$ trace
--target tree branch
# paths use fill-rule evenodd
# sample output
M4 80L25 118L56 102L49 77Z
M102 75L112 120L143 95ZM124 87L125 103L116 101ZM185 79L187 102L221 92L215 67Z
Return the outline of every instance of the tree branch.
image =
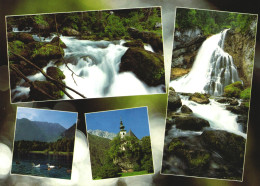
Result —
M87 98L86 97L77 91L66 85L55 79L54 79L46 74L43 70L36 65L31 62L22 56L15 53L11 51L8 52L10 52L16 56L23 60L27 63L29 64L41 72L46 78L47 79L54 83L66 88L74 92L83 98Z

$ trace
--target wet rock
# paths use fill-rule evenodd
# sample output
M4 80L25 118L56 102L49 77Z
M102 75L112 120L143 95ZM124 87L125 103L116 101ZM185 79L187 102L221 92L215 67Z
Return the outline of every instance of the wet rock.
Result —
M58 47L58 46L51 44L48 43L33 51L33 53L31 57L34 60L44 59L45 60L56 59L60 58L64 56L64 51L63 49Z
M168 109L171 111L175 111L182 106L182 104L180 96L173 90L169 90L168 101Z
M238 165L242 166L244 161L245 143L246 140L241 136L221 130L215 130L213 131L204 131L201 136L201 137L203 141L209 149L219 152L224 158L229 160L235 164Z
M207 95L199 93L196 93L192 94L189 98L189 100L193 101L200 104L208 104L210 102L207 96Z
M57 99L61 99L63 97L64 93L59 89L58 89L56 85L48 81L35 81L34 84L41 89L53 97ZM35 89L31 87L29 94L29 99L31 100L38 101L47 100L51 100L51 99L36 89Z
M136 47L144 49L142 48L144 48L144 44L143 44L142 40L138 39L136 40L135 40L128 42L124 43L123 46L130 47Z
M58 37L54 37L51 42L53 44L57 46L59 46L60 43L60 47L65 48L67 48L66 44Z
M242 125L243 132L246 133L247 131L247 125L248 121L247 123L248 119L247 115L240 115L237 117L237 121L236 119L237 123L238 123Z
M246 105L241 104L240 106L226 106L226 109L232 112L233 113L237 114L246 115L248 114L248 107L244 106Z
M188 106L184 105L182 105L181 110L182 113L192 113L193 112Z
M148 85L151 86L156 86L158 85L165 84L165 75L163 58L161 55L147 51L143 49L139 48L129 48L121 58L121 62L119 68L119 72L125 72L130 71L134 73L137 77Z
M210 125L208 121L204 119L193 116L181 115L176 115L171 118L174 120L174 124L176 125L176 128L183 130L200 131L205 127L209 127Z
M224 97L220 97L222 98L215 98L215 100L216 102L230 104L228 105L235 106L239 104L239 103L236 99L232 98Z
M19 33L17 37L17 39L27 44L31 42L34 42L34 40L31 34L27 33Z
M14 52L14 53L24 57L27 58L30 56L30 51L28 47L27 48L26 44L21 41L17 40L10 42L8 42L9 61L18 61L21 59L15 56L10 52Z
M77 31L77 30L70 28L65 28L62 30L62 34L66 36L80 36L81 35L80 32Z
M47 75L48 75L54 79L58 80L59 81L63 81L61 80L65 79L65 75L63 73L59 68L55 67L48 67L46 73L47 71Z
M134 28L128 28L128 30L127 30L131 37L135 39L140 39L145 43L146 43L150 44L156 53L163 53L163 48L162 37L157 35L157 34L150 32L146 32L144 31L142 32Z

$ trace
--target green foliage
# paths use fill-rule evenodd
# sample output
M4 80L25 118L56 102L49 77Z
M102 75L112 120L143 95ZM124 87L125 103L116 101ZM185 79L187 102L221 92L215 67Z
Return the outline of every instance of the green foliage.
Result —
M60 48L57 46L51 44L47 44L43 46L39 48L40 49L35 48L32 55L32 58L54 58L52 57L57 58L58 56L60 57L64 55L64 50L61 48Z
M123 24L123 23L119 17L114 15L115 14L113 14L109 16L107 20L107 24L105 28L105 30L104 30L106 35L111 38L115 38L117 37L126 35L126 29L124 25Z
M251 87L247 88L242 91L241 90L240 97L241 99L245 99L249 100L251 96L251 88L249 88Z
M13 53L19 54L25 49L25 45L22 41L16 40L12 42L7 43L10 44L8 46L10 51L15 52Z
M170 144L168 148L169 151L175 151L176 149L184 147L184 143L178 139L176 138L174 138Z
M36 24L41 25L48 26L49 25L47 21L44 19L46 17L43 15L36 15L34 16L33 17L33 18Z
M227 85L224 89L224 96L230 97L234 97L239 98L240 96L240 94L243 88L242 83L239 81L233 83L229 85Z
M208 35L217 33L224 29L229 28L235 29L240 32L243 33L247 32L250 28L251 24L257 20L257 19L256 15L243 14L235 13L223 12L219 12L203 10L192 9L178 8L176 14L176 19L175 28L178 29L190 29L197 28L202 30L204 34L204 35Z
M147 174L149 173L145 170L142 171L138 171L130 172L122 173L118 174L122 176L119 177L123 177L134 176Z

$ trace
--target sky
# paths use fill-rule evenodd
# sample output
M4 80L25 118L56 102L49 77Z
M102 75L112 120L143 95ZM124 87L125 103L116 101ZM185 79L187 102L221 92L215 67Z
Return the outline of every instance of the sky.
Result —
M52 123L58 123L67 129L77 122L77 113L71 112L66 112L51 110L38 109L32 108L18 107L17 110L17 119L21 119L24 118L28 119L32 121L42 121Z
M114 133L119 133L120 129L120 122L121 118L124 125L127 132L131 129L131 130L136 136L136 137L140 139L145 136L150 136L148 120L148 112L147 107L138 107L140 108L135 108L119 110L107 111L102 112L90 113L85 114L86 118L86 120L87 130L91 129L92 130L97 130L97 129Z

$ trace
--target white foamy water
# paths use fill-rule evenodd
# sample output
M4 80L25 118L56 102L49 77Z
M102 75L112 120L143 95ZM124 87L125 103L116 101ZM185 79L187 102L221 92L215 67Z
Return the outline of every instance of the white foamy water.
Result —
M170 86L174 88L177 92L183 92L196 93L194 92L207 93L217 96L223 94L224 88L227 85L241 80L239 79L237 69L233 62L233 58L227 53L223 50L224 48L225 35L228 30L225 30L220 33L212 36L205 41L204 42L199 50L191 70L188 74L174 81L170 82Z
M246 139L246 134L242 132L242 127L237 123L236 118L237 120L237 115L232 113L224 108L226 104L222 104L215 101L216 100L209 99L211 103L207 104L199 104L195 102L191 101L189 101L187 96L181 96L182 102L182 104L187 106L192 110L194 115L198 117L202 118L208 121L209 121L211 129L225 130L232 133L242 136Z
M59 67L66 77L65 80L66 85L76 90L88 98L107 97L119 96L152 94L163 93L162 85L155 87L150 87L140 80L131 72L127 72L119 73L119 66L121 62L121 58L128 48L123 46L125 42L124 40L116 41L99 41L79 40L74 37L60 36L61 40L66 44L67 48L64 49L65 54L64 59L69 67L64 64ZM27 77L32 81L38 80L43 81L47 79L40 73L38 73ZM67 89L66 89L73 98L78 99L82 97L75 93ZM48 67L55 66L54 61L50 61L47 66L42 69L45 73ZM153 52L152 47L148 44L145 49ZM53 35L49 38L45 39L45 41L50 41L56 36ZM28 91L25 92L20 92L22 89L16 89L14 90L24 94L28 94ZM34 35L35 40L39 41L38 36ZM63 99L69 99L65 94ZM25 81L21 80L20 85Z

